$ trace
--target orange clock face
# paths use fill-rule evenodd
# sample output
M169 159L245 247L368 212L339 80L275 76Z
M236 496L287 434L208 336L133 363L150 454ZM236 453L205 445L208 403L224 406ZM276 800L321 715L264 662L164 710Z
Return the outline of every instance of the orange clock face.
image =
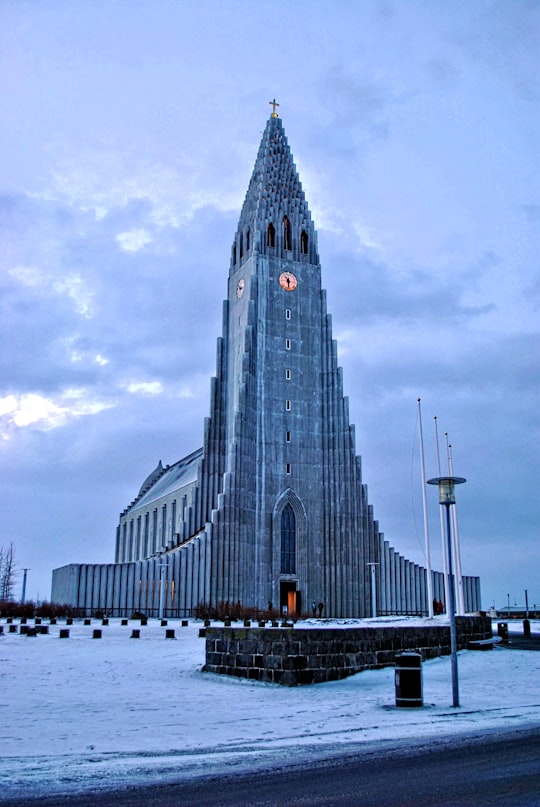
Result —
M288 291L292 291L296 289L298 283L297 279L294 274L288 272L284 272L279 276L279 281L282 288Z

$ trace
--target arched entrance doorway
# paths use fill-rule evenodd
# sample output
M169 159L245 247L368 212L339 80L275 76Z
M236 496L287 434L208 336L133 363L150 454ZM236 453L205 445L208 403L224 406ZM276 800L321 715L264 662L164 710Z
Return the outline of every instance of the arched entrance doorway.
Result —
M283 616L302 615L302 589L306 582L307 521L305 509L299 497L290 488L283 491L277 499L273 509L272 522L272 599L278 602L280 612Z
M296 547L296 517L291 503L287 502L281 513L280 526L280 612L289 616L294 616L301 612L300 593L297 589L297 581L291 578L296 577L297 570Z

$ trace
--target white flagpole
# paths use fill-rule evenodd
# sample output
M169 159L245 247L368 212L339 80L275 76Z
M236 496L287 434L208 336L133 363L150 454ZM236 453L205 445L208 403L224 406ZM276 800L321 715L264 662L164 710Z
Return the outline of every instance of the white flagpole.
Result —
M433 602L433 593L430 548L428 520L427 505L424 449L421 410L421 399L417 398L418 405L419 427L420 444L421 466L422 492L424 527L426 565L428 609L428 614L431 619L434 615Z
M444 583L446 609L447 615L449 612L449 586L448 563L447 544L445 532L443 509L441 506L439 509L443 559ZM436 447L437 469L438 476L441 477L441 467L438 429L437 416L434 416L435 434Z
M456 505L451 505L453 526L453 546L455 562L455 576L457 587L457 595L456 600L457 612L460 616L465 614L465 607L463 589L459 536ZM453 466L452 447L448 440L448 435L446 434L447 441L448 463L449 475L453 477Z

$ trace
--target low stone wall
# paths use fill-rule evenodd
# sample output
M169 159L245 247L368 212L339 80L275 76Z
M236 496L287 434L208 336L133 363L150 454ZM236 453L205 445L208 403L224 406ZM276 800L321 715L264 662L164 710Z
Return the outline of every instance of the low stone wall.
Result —
M206 628L206 658L205 671L292 686L340 679L367 669L375 669L395 664L395 655L404 649L420 652L424 660L450 654L450 626L362 627L334 626L310 628L298 626L291 627L266 627L260 628L210 627ZM456 617L458 649L464 649L470 641L492 637L491 618L483 616Z

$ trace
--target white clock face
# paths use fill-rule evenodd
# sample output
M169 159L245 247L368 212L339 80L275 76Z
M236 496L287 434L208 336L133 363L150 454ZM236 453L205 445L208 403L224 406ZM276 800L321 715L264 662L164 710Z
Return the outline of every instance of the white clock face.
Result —
M242 296L244 291L245 285L245 281L243 278L238 281L236 291L237 298L240 299Z
M296 288L298 283L297 279L293 273L289 272L284 272L280 275L279 280L281 287L287 291L294 291Z

